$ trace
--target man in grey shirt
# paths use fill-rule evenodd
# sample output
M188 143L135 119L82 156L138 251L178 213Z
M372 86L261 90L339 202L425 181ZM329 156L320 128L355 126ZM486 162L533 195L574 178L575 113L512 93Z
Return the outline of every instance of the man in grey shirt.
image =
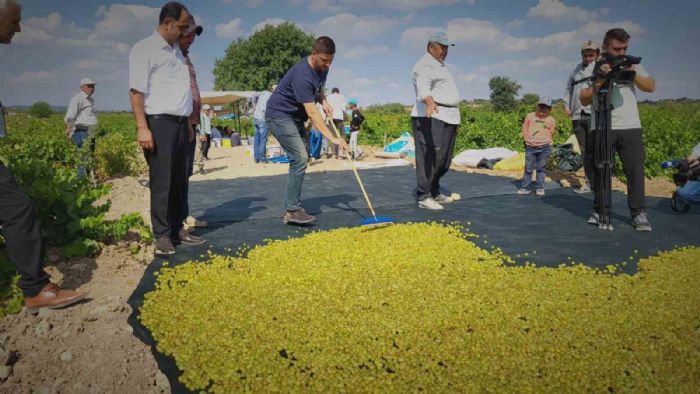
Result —
M572 126L578 142L583 160L583 164L586 181L582 183L579 189L573 189L578 193L585 193L590 192L590 185L592 181L593 171L593 149L588 149L588 144L592 142L591 131L591 105L583 106L579 97L581 89L587 85L588 78L591 77L596 60L600 54L600 50L597 43L589 40L583 43L581 50L581 61L573 71L567 83L563 98L565 103L565 109L566 113L572 120Z

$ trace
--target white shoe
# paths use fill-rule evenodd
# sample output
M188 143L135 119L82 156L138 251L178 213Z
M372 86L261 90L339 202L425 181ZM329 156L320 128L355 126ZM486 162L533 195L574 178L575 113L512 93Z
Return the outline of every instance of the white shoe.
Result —
M431 197L425 199L418 202L418 206L421 208L432 210L441 210L445 208Z
M205 221L201 221L189 215L183 223L188 225L190 227L207 227L208 225L209 224Z
M438 196L434 197L434 199L437 203L442 204L448 204L453 202L454 201L452 197L451 196L447 196L441 193Z

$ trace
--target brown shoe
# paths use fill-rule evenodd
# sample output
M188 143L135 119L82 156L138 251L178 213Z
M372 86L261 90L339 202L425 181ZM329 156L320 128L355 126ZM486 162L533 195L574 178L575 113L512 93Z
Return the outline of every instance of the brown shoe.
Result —
M179 231L178 238L174 241L177 243L189 246L197 246L202 244L206 242L204 238L191 234L183 228Z
M33 313L44 307L52 309L59 309L76 303L82 300L87 295L84 293L75 291L63 290L55 284L49 282L35 297L27 297L24 302L26 310L30 313Z
M282 219L285 224L293 223L294 224L308 224L316 221L316 216L308 215L302 207L294 211L287 211Z

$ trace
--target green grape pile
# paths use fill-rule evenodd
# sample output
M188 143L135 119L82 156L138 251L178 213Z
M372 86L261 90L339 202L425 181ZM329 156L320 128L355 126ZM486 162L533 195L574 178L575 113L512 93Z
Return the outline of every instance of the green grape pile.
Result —
M206 263L190 262L174 268L166 266L159 272L155 290L147 294L139 315L142 324L150 330L160 352L173 357L182 373L179 380L190 389L222 393L248 391L323 392L541 392L602 391L619 392L695 392L700 385L700 248L683 248L641 260L637 275L611 274L616 269L595 270L579 264L548 268L516 265L498 249L485 250L473 243L480 241L458 226L431 223L399 224L376 229L354 228L312 233L301 238L270 242L234 256L211 255Z

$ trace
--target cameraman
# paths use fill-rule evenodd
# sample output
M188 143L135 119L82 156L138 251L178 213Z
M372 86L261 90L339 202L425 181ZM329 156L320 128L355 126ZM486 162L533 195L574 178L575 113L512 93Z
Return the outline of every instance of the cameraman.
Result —
M627 182L628 205L635 229L639 231L651 231L652 229L647 217L645 207L645 183L644 170L645 152L637 103L635 86L644 92L651 93L655 91L655 80L645 71L641 65L630 65L625 70L636 71L634 83L613 83L612 94L611 124L613 151L618 153ZM610 56L626 56L629 44L630 36L624 29L615 28L606 32L603 43L602 50ZM581 104L586 105L593 104L595 109L598 103L594 99L600 89L605 83L605 79L598 78L593 85L582 89L580 94ZM587 221L591 224L598 224L597 208L600 202L594 197L594 213ZM600 73L607 76L612 69L609 64L601 64ZM592 135L596 134L596 112L593 110L591 119ZM600 175L596 169L594 178Z
M700 181L696 180L689 180L686 184L677 190L677 196L687 205L700 205ZM700 165L700 161L698 159L700 156L700 143L695 146L692 153L688 158L689 164L691 168L696 168Z

